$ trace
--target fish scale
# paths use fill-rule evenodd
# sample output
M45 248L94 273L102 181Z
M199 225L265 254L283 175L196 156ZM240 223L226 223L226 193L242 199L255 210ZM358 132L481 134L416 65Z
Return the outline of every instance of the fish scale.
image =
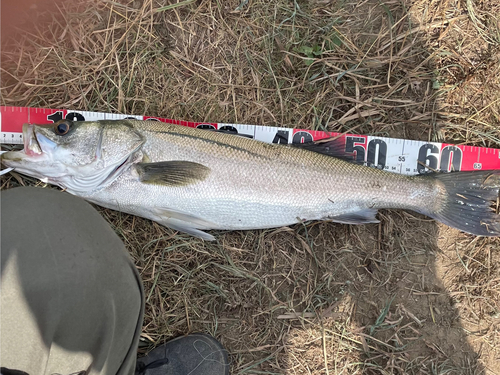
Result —
M343 223L356 224L377 222L376 215L378 209L385 208L407 209L422 213L467 232L479 235L499 236L500 220L490 206L496 201L500 187L500 171L462 172L416 176L405 176L345 161L325 154L335 143L308 144L307 148L265 143L239 136L164 123L132 120L75 122L62 120L51 127L25 126L25 151L4 153L3 160L7 166L59 186L98 205L147 218L167 226L207 239L214 239L203 230L215 229L242 230L286 226L303 221L328 219ZM81 166L79 160L95 160ZM67 128L68 132L63 135L57 133ZM98 146L88 148L87 144Z
M204 181L187 187L173 188L162 186L143 186L135 177L125 175L112 186L109 191L101 191L86 197L103 206L116 195L128 196L125 202L136 207L146 207L146 199L135 194L138 189L143 190L146 196L156 196L158 207L171 207L175 204L176 209L208 219L217 225L214 229L253 229L288 225L303 220L316 220L358 211L367 208L410 207L406 197L414 192L415 185L410 178L356 165L313 152L277 145L271 145L217 132L181 127L176 125L154 124L132 121L133 126L142 132L147 141L143 150L152 162L171 160L186 160L207 165L211 170L210 176ZM429 202L418 202L419 207ZM398 195L406 198L397 200Z

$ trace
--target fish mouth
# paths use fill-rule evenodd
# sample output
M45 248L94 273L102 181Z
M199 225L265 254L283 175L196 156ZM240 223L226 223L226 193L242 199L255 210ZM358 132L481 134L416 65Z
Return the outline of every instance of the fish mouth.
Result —
M42 125L23 124L23 130L24 152L28 157L34 157L38 158L44 155L49 157L57 146L57 144L42 133L37 131L37 127L39 127Z
M23 150L15 150L3 152L1 158L3 164L8 167L17 169L24 165L26 161L40 160L43 155L43 151L41 146L35 134L35 126L30 124L24 124L22 128L23 140L24 146ZM2 170L2 174L6 173Z
M39 156L43 154L42 149L39 143L34 130L35 126L31 124L23 124L23 131L24 151L27 156Z
M34 172L33 165L29 167L29 164L43 162L47 160L50 156L50 148L56 144L40 134L37 137L36 126L31 124L24 124L22 129L24 149L18 151L14 150L5 152L2 152L1 159L2 164L17 171L34 176ZM3 169L0 174L7 173Z

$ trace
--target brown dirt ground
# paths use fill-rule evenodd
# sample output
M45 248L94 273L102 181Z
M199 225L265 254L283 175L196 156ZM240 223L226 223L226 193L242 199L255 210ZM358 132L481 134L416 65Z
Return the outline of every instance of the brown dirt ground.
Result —
M55 8L29 8L29 22L19 24L20 29L3 38L1 69L1 104L144 114L195 121L232 122L354 132L500 148L500 3L496 1L375 1L204 0L179 1L177 7L173 0L92 1L83 4L60 1ZM211 244L180 234L143 219L98 208L126 244L145 282L146 311L141 352L175 336L197 331L209 332L221 340L231 355L233 374L500 374L500 240L477 238L446 227L420 215L398 211L381 211L379 225L351 226L329 223L310 223L272 230L216 233L217 241ZM2 190L22 184L44 186L33 179L13 174L1 177ZM305 47L316 47L317 55L308 56Z

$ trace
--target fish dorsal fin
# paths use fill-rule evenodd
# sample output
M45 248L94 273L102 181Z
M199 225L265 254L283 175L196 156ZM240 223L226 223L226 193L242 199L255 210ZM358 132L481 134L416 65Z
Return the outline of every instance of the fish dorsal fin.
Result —
M136 170L139 176L141 182L151 184L163 185L173 187L189 185L203 180L207 178L210 172L210 168L198 163L187 161L173 160L175 161L166 161L151 163L139 163L135 165Z
M379 223L379 220L375 216L378 211L374 209L367 208L361 210L337 216L332 217L328 217L329 220L340 223L347 224L360 224L375 223Z
M363 164L356 161L353 153L349 153L345 151L345 142L344 138L332 137L309 142L293 144L292 146L333 157L341 159L349 162Z

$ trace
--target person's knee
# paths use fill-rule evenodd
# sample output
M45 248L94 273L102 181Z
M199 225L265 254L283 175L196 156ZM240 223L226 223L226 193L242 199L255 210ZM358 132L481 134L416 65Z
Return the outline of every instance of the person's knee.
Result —
M13 249L17 249L22 246L24 253L35 251L39 253L44 252L53 256L58 252L81 254L83 252L94 253L93 257L108 254L110 256L127 257L123 244L108 224L101 216L89 203L78 197L52 189L25 187L4 190L1 195L1 202L2 214L1 218L2 236L2 248L4 255Z
M111 347L115 344L113 337L125 342L125 346L130 345L136 329L142 318L143 310L143 289L139 276L122 242L109 225L91 205L80 198L53 189L33 188L16 188L1 192L2 216L1 256L2 272L2 290L15 291L15 293L2 293L2 322L7 315L15 322L21 310L25 312L24 316L33 317L33 326L38 328L40 337L48 348L53 343L69 351L86 351L94 354L93 350L103 345ZM10 327L2 326L2 334L20 337L26 324L20 321ZM103 337L108 337L109 344L103 343Z

